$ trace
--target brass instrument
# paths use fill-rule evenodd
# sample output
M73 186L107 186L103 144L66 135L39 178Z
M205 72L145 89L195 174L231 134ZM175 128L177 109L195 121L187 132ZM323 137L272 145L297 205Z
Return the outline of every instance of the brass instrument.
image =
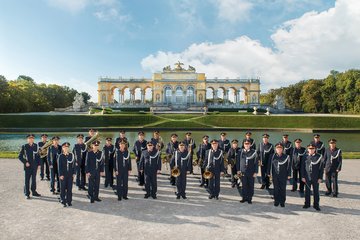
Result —
M162 164L169 164L172 157L172 155L171 154L167 154L162 160Z
M227 158L224 158L224 167L227 171L229 164L229 162Z
M52 144L52 140L48 140L39 150L39 154L41 158L42 158L46 157L48 153L48 149Z
M192 163L193 166L197 166L199 162L199 159L194 160L196 159L194 159Z
M177 167L174 167L171 171L171 176L174 177L179 177L181 173L180 169L176 166Z
M84 143L89 151L91 148L91 146L92 142L93 142L100 139L99 132L96 132L89 140Z
M206 168L204 174L203 172L203 177L208 180L212 178L213 178L214 174L208 169L210 168Z
M242 179L240 178L244 175L241 173L239 174L235 174L234 177L235 180Z

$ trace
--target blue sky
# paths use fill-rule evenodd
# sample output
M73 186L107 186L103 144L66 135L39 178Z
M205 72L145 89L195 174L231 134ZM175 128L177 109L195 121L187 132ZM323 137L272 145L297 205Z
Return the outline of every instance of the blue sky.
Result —
M352 0L179 0L36 0L2 0L0 7L0 73L11 80L22 74L31 76L38 82L55 83L72 87L80 91L86 91L96 98L98 76L151 77L152 72L161 70L163 66L173 64L178 59L195 67L200 72L204 72L210 77L260 77L263 84L262 92L274 87L284 86L303 79L325 77L332 69L341 70L358 67L360 53L355 48L360 49L359 39L360 11L359 1Z

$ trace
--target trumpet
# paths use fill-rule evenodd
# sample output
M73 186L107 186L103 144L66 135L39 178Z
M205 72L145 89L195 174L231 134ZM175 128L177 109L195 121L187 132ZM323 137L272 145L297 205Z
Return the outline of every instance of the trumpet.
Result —
M181 173L180 169L176 166L177 167L174 167L171 171L171 176L174 177L179 177Z
M214 174L208 169L210 168L206 168L204 174L203 172L203 177L208 180L212 178L213 178Z
M100 139L99 132L96 132L94 136L92 136L89 140L84 143L89 151L90 148L91 150L91 146L92 142L96 141L94 140L98 140Z
M52 144L52 140L48 140L39 150L39 154L41 158L42 158L46 157L48 153L48 149Z

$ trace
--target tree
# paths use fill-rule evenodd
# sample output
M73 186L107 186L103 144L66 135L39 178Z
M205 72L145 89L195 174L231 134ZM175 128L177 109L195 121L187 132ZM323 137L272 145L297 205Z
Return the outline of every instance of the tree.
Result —
M300 100L302 107L305 112L310 112L317 113L322 111L322 106L323 100L321 94L321 86L323 85L322 81L318 80L310 80L304 84L301 95Z

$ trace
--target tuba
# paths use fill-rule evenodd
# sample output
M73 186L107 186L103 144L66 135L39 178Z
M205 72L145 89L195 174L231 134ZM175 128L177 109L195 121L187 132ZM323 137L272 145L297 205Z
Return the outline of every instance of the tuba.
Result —
M48 149L52 144L52 140L48 140L39 150L39 154L41 158L42 158L46 157L48 153Z
M204 174L203 172L203 177L208 180L212 178L214 174L208 169L210 168L206 168Z
M84 143L89 151L90 148L91 150L91 144L95 141L100 139L99 132L96 132L94 136L92 136L89 140Z
M179 177L181 173L180 169L178 167L174 167L171 171L171 176L174 177Z

